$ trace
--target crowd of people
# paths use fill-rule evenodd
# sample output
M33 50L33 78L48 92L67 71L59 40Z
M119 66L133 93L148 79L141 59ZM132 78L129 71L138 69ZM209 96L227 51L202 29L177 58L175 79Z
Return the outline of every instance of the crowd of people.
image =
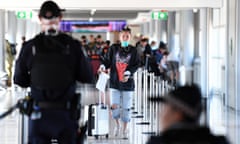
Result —
M162 41L161 40L159 44L158 45L156 41L151 41L151 43L150 44L149 38L145 37L143 35L139 35L141 36L135 37L136 41L135 47L136 47L138 55L139 55L140 59L139 67L142 67L146 69L150 72L154 72L155 75L160 76L161 76L163 80L167 80L170 84L176 85L179 80L179 53L180 52L175 49L173 49L170 53L167 44ZM106 60L108 51L111 45L112 45L111 41L107 40L103 40L101 35L97 35L95 38L93 34L88 37L82 34L80 41L85 52L88 58L91 62L95 77L97 77L97 70L101 63L105 60ZM114 42L113 44L119 43L119 39L118 42Z
M172 50L170 53L167 44L162 41L161 40L158 46L156 41L151 41L151 43L150 44L149 39L142 36L140 36L139 42L136 43L136 47L138 50L140 54L141 59L141 63L144 68L148 70L148 72L153 72L156 76L161 76L163 80L167 80L170 84L176 85L179 80L179 70L178 72L179 66L179 52L177 52L177 55L175 50ZM174 53L175 55L172 54ZM174 60L173 58L174 55Z

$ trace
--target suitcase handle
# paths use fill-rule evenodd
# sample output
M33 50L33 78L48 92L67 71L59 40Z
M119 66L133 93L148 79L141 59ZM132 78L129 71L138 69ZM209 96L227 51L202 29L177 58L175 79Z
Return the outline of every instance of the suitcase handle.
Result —
M101 105L105 106L106 104L106 97L105 92L101 91L99 91L99 105L103 104Z

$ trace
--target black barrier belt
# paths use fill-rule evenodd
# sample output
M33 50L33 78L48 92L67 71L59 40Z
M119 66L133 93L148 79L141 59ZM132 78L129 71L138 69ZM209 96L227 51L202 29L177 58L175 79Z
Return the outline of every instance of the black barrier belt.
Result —
M2 119L13 112L14 110L18 108L19 109L21 110L19 111L24 110L25 105L28 100L27 98L22 98L24 99L19 99L17 103L13 106L8 109L7 111L0 115L0 119Z
M18 102L17 104L9 108L9 110L8 110L2 114L0 115L0 119L2 119L13 112L14 110L18 108Z

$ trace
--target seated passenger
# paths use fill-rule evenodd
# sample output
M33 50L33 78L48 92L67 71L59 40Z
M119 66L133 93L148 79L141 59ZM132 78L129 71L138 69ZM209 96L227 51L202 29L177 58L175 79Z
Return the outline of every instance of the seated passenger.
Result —
M198 87L194 85L190 86L186 85L186 86L179 87L175 90L172 91L165 96L156 98L150 98L151 101L160 102L164 103L163 110L161 114L161 123L162 131L160 135L150 137L147 144L229 144L228 140L223 136L217 136L211 133L208 127L199 125L199 120L202 108L201 99L201 93Z

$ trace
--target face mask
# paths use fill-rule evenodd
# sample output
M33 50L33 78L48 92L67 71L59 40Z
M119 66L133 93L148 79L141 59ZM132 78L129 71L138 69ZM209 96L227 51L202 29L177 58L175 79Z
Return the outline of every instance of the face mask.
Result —
M50 25L46 25L45 28L45 35L51 36L55 36L58 35L59 31L58 30L58 25L54 24Z
M158 47L156 46L152 46L151 49L153 50L157 50Z
M42 22L44 29L44 34L50 36L54 36L58 35L59 31L59 25L57 24L59 20L58 18L48 19L44 19L43 17ZM50 24L53 22L54 22L54 24Z
M127 41L122 41L121 44L122 47L127 47L129 44L129 42Z

